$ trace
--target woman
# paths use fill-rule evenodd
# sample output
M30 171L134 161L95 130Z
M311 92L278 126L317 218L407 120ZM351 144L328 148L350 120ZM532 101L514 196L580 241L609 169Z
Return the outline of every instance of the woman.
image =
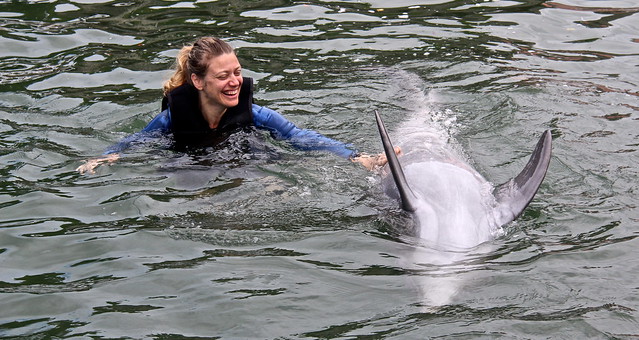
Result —
M177 149L196 149L214 145L225 139L231 134L244 127L253 126L270 131L274 138L287 140L295 147L306 150L317 150L328 151L360 163L370 170L386 163L386 157L381 154L377 156L361 155L347 145L310 130L300 129L275 111L252 103L253 84L251 78L241 77L241 67L232 47L221 39L209 37L199 38L193 45L183 47L178 54L175 73L164 85L164 95L161 113L152 120L141 132L131 135L106 151L103 157L89 160L75 170L81 173L94 173L94 169L101 164L115 162L119 157L119 153L146 135L157 132L173 134Z

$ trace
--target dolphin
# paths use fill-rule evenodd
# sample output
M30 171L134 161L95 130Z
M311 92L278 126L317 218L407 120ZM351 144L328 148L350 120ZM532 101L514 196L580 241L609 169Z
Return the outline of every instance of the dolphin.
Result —
M424 312L430 312L451 303L466 284L474 281L474 259L493 249L490 241L503 234L502 226L518 218L534 197L544 178L550 162L552 137L548 130L543 133L524 169L517 176L498 186L494 186L464 160L462 153L457 150L442 125L437 123L437 118L431 117L433 124L425 124L419 115L404 123L399 130L397 138L402 149L400 157L395 154L393 145L379 113L375 111L377 124L388 163L382 170L382 183L386 193L400 201L401 208L411 214L417 243L406 242L405 254L399 257L401 267L411 270L410 282L420 293L422 301L420 305ZM473 289L463 289L466 293Z
M532 200L545 177L551 157L551 148L552 140L550 131L543 132L527 164L517 176L502 184L495 187L454 152L450 151L444 138L424 138L430 141L419 140L402 135L401 137L411 142L402 146L402 155L398 158L379 112L375 110L377 124L388 163L382 171L382 180L386 193L399 199L402 209L414 216L416 236L444 250L472 248L492 239L503 232L501 227L519 217Z

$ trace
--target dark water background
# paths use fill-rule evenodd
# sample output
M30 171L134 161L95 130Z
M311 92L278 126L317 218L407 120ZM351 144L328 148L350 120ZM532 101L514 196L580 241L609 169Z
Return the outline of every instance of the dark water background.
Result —
M539 0L487 1L228 1L140 1L0 2L0 338L276 338L413 339L432 338L639 339L638 226L639 5L635 1ZM132 148L117 164L99 168L96 175L80 175L73 169L124 136L142 128L159 110L162 85L179 47L203 35L221 36L236 46L245 74L257 80L256 102L279 111L299 125L354 144L367 153L381 150L371 110L381 110L391 131L413 111L443 117L475 167L497 184L519 172L541 131L551 128L555 151L546 180L526 213L485 251L471 250L463 262L444 269L417 257L424 249L398 236L397 228L404 220L395 203L382 195L376 175L330 154L301 152L259 133L242 135L214 154L196 157L164 150L165 140ZM425 307L419 286L439 278L456 280L461 288L448 305L434 309Z

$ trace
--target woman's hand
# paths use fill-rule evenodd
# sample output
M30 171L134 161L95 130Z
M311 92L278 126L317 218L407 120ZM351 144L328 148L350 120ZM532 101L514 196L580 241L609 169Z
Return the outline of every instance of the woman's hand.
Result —
M388 162L386 155L383 153L376 155L372 155L362 154L358 157L352 158L352 161L360 163L370 171L383 166ZM397 155L401 155L401 147L395 147L394 150Z
M87 172L90 174L95 174L94 169L101 164L106 163L112 163L120 158L119 154L115 153L101 157L87 160L87 161L76 169L81 175Z

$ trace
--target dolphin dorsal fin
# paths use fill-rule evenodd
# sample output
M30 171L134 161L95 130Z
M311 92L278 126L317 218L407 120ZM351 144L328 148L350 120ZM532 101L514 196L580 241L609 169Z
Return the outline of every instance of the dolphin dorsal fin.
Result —
M402 208L407 211L414 212L416 209L417 198L409 186L407 182L391 141L389 137L383 122L377 110L375 110L375 115L380 135L386 156L387 156L388 164L399 192L401 200Z
M528 162L524 168L517 176L496 188L493 193L497 200L501 221L497 221L502 225L508 223L520 216L533 198L545 177L551 157L552 139L550 131L546 130L540 138Z

